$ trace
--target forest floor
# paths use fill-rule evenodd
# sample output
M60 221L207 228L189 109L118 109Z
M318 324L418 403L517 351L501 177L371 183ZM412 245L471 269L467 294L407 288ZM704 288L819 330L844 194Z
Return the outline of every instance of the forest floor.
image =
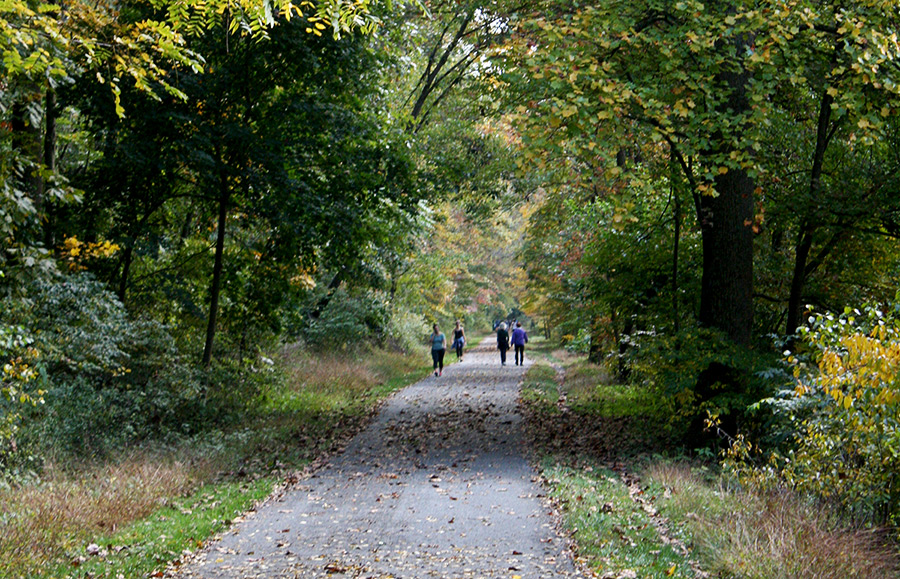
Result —
M341 454L266 501L180 568L179 576L209 579L263 577L582 577L568 550L568 540L557 531L558 520L536 473L528 462L524 421L518 407L519 387L530 364L501 366L489 340L467 352L464 360L393 395L367 429L355 437Z

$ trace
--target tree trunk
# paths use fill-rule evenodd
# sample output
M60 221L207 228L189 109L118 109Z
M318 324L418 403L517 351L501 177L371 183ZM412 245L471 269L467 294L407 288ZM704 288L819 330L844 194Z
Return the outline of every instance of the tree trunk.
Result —
M132 263L134 251L135 240L130 238L123 252L122 259L122 266L117 293L120 302L124 304L127 288L127 284L130 273L130 268Z
M42 159L45 170L51 174L55 174L57 170L57 121L59 114L55 89L48 86L45 98L45 114ZM52 219L50 207L46 207L44 213L44 229L43 234L45 245L50 248L58 244L57 233L58 229ZM50 187L45 178L40 177L38 187L38 196L44 204L47 195L47 191Z
M678 332L680 327L679 318L679 304L678 299L679 285L678 281L680 241L682 213L681 201L677 184L678 169L674 150L671 151L670 162L672 179L671 180L672 185L671 190L673 197L673 216L674 224L673 239L672 262L672 316L674 332Z
M589 352L588 359L590 363L599 364L602 362L602 354L603 350L602 345L600 316L596 316L592 319Z
M38 214L43 212L43 184L39 169L42 159L42 150L41 127L35 124L30 117L29 110L30 106L36 106L37 98L27 101L15 101L11 107L10 127L12 131L12 147L21 157L21 164L17 174L18 185L31 199Z
M813 227L809 214L802 219L795 256L795 261L788 304L787 320L785 327L785 335L790 336L795 334L799 325L802 306L802 295L807 276L807 263L813 240ZM817 123L816 146L811 169L809 185L809 202L808 207L814 207L821 192L821 181L823 170L825 153L831 136L830 131L833 97L825 90L821 99Z
M630 336L634 329L633 322L629 319L625 324L621 332L616 334L617 350L617 381L623 384L627 382L630 376L630 368L625 359L625 355L628 351Z
M309 315L314 319L318 319L324 310L330 302L335 290L340 286L344 279L345 273L345 269L341 269L332 279L326 289L326 292L323 296L317 303L315 308Z
M43 161L46 168L51 172L56 172L56 167L57 121L59 114L57 103L57 97L54 89L49 87L45 96L45 128L43 146Z
M700 324L722 330L735 344L750 345L753 320L753 241L752 234L754 181L745 170L733 168L715 178L716 196L700 195L699 205L703 255L703 270L701 284ZM729 95L722 106L722 114L734 118L750 110L746 89L750 76L742 66L734 70L727 70L719 75ZM733 151L739 135L720 135L716 151L721 159ZM748 39L738 38L734 50L737 55L745 54Z
M202 362L203 366L207 367L210 365L215 334L224 258L224 251L225 229L230 192L225 171L223 168L220 183L220 191L214 266L212 280L210 288L210 306L207 330Z
M720 329L735 343L745 345L750 343L753 319L753 305L752 300L753 272L752 230L754 181L742 170L732 170L716 179L717 196L704 195L701 199L701 225L703 256L703 266L699 320L702 325Z

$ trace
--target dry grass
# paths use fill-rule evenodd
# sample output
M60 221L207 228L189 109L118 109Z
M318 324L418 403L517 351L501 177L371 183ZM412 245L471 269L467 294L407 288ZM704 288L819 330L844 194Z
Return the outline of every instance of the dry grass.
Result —
M284 366L289 369L288 374L290 388L297 393L312 387L318 392L324 395L343 394L354 391L364 391L378 383L381 379L378 373L369 365L349 358L345 355L328 353L312 354L297 348L289 348L284 351Z
M662 511L677 525L683 524L687 526L708 571L724 576L751 579L769 579L774 577L798 579L896 578L898 571L897 555L877 532L841 528L826 511L787 493L763 496L715 488L703 482L686 467L662 464L649 469L650 477L669 489L671 496L660 505Z
M145 518L175 498L187 495L201 485L218 479L232 467L246 469L248 474L269 472L272 465L283 462L294 466L324 453L361 427L380 397L401 384L403 378L424 367L424 359L380 351L354 361L345 355L313 354L290 348L285 353L283 367L289 379L277 385L272 395L283 404L278 408L266 408L233 437L214 438L217 447L195 446L138 453L101 465L65 464L65 469L48 466L40 483L11 489L0 488L0 579L46 577L48 566L84 555L87 544L99 536L106 536Z
M363 399L380 392L380 388L386 385L390 378L410 373L425 366L425 360L394 352L379 351L353 358L344 353L311 353L295 347L287 347L282 354L282 364L287 370L287 390L307 411L318 410L326 411L360 404Z
M171 460L162 462L158 455L136 454L113 464L84 469L77 478L49 467L43 481L38 485L0 490L0 504L4 505L0 523L0 576L9 577L7 563L15 562L15 569L33 569L36 577L40 567L47 561L82 553L90 537L115 531L117 527L125 525L148 515L172 497L184 495L192 489L203 472L197 466Z

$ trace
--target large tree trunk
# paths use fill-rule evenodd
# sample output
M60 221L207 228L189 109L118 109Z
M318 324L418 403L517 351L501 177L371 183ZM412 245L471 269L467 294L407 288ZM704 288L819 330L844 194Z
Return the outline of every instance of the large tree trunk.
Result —
M703 255L703 266L699 320L702 325L719 329L737 344L748 345L751 339L753 319L753 241L752 232L755 182L745 170L732 168L724 174L718 174L714 182L717 195L702 195L699 202ZM722 114L734 117L749 111L750 106L746 92L749 76L745 69L740 67L721 72L719 79L729 94L722 106ZM715 152L720 159L733 151L739 135L726 135L722 134ZM744 54L749 40L739 37L734 48L736 56Z
M743 170L732 170L716 179L717 196L702 196L701 201L701 222L703 257L703 267L699 321L703 325L723 330L733 342L745 345L750 343L753 319L752 289L753 285L753 266L752 235L754 182Z
M219 206L213 275L210 288L210 305L206 338L202 360L203 367L208 367L211 362L212 352L215 335L222 274L223 270L225 229L230 193L227 177L223 168L220 185Z

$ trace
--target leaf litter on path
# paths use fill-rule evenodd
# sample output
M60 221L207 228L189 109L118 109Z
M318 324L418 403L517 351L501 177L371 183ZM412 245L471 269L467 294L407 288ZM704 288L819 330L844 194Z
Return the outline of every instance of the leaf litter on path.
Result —
M430 377L395 394L386 402L369 427L349 442L343 453L272 498L175 571L176 576L209 579L240 578L336 577L461 578L501 577L506 578L582 577L569 552L566 538L558 534L555 514L526 459L526 439L517 406L518 389L526 367L501 367L497 353L484 346L469 351L464 362L447 367L441 377Z

